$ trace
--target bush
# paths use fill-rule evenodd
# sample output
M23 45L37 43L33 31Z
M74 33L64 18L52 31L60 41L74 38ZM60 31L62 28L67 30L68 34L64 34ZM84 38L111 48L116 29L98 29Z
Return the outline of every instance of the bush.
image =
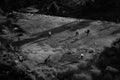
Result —
M100 76L100 80L114 80L112 79L117 80L119 79L117 79L119 75L120 77L120 63L119 65L120 59L120 39L118 39L118 40L114 42L110 48L105 48L105 50L100 54L97 64L96 64L98 68L102 71L102 74Z

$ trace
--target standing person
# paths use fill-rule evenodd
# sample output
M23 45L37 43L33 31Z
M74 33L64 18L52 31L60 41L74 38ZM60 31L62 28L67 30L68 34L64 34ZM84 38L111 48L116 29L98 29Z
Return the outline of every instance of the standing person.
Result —
M84 58L84 54L80 53L82 54L80 56L82 60Z
M85 31L87 37L89 35L90 31L89 29Z
M52 32L50 30L48 33L48 34L49 39L52 35Z
M76 30L75 35L76 36L80 35L79 34L79 30Z
M50 59L51 55L50 55L44 60L44 64L48 64L50 61Z

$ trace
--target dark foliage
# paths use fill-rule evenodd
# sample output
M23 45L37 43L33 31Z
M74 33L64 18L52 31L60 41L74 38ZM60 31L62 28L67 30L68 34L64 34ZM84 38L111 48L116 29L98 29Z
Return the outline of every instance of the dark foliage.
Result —
M112 47L108 48L105 49L101 54L99 58L97 63L97 67L102 71L102 75L101 73L99 80L119 80L120 78L119 79L120 73L120 63L119 65L120 59L120 39L119 39L113 43Z
M2 2L0 4L1 9L5 12L12 12L13 10L17 10L17 11L24 8L29 6L34 5L39 9L39 13L43 14L47 14L57 16L63 16L67 17L82 18L98 20L103 20L119 22L119 18L120 18L119 14L120 4L119 6L120 1L111 0L107 1L109 0L2 0Z
M5 63L1 63L0 61L0 80L32 80L25 72L25 71L20 70L14 66L12 65L6 65Z

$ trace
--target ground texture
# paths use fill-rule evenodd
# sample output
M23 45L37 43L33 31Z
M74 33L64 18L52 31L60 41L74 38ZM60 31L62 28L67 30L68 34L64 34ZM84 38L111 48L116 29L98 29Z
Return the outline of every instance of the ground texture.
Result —
M120 31L120 24L112 23L114 22L100 21L96 21L80 19L81 20L69 18L55 17L43 15L34 14L30 14L20 13L25 17L20 19L16 22L27 32L27 34L22 36L20 41L16 41L14 42L14 46L19 46L20 52L15 54L11 53L6 53L5 56L6 54L9 58L4 60L4 54L0 60L4 62L0 64L1 65L3 65L3 63L7 69L5 73L3 70L1 75L0 76L5 79L0 79L3 80L9 80L2 74L7 74L7 76L14 80L15 74L16 72L17 80L25 80L29 79L34 80L114 80L118 80L120 79L119 75L119 67L115 67L120 65L118 65L119 60L115 60L120 57L120 56L116 57L115 53L119 55L119 50L120 49L112 46L116 46L116 44L113 44L114 42L119 43ZM105 53L109 53L115 55L114 59L107 59L110 57L103 57ZM114 66L111 65L110 61L115 62ZM114 52L113 48L118 52ZM11 65L14 67L7 67ZM2 70L5 67L1 67ZM8 66L7 66L4 64L8 64ZM107 47L108 51L108 52L106 50ZM101 65L102 67L99 66ZM12 70L7 70L10 69Z

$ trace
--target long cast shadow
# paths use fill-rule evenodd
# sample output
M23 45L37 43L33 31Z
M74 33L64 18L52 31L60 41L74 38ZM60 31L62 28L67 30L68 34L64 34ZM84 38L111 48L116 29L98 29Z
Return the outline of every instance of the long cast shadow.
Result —
M38 39L48 37L49 36L49 32L53 33L51 34L53 35L64 31L67 30L73 31L77 29L81 29L89 26L90 22L93 22L89 20L90 21L77 21L66 24L59 27L48 30L31 35L33 36L37 36L35 38L23 39L25 40L18 41L13 43L14 46L20 46L30 42L32 42Z
M111 33L112 34L116 34L120 33L120 27L119 29Z

